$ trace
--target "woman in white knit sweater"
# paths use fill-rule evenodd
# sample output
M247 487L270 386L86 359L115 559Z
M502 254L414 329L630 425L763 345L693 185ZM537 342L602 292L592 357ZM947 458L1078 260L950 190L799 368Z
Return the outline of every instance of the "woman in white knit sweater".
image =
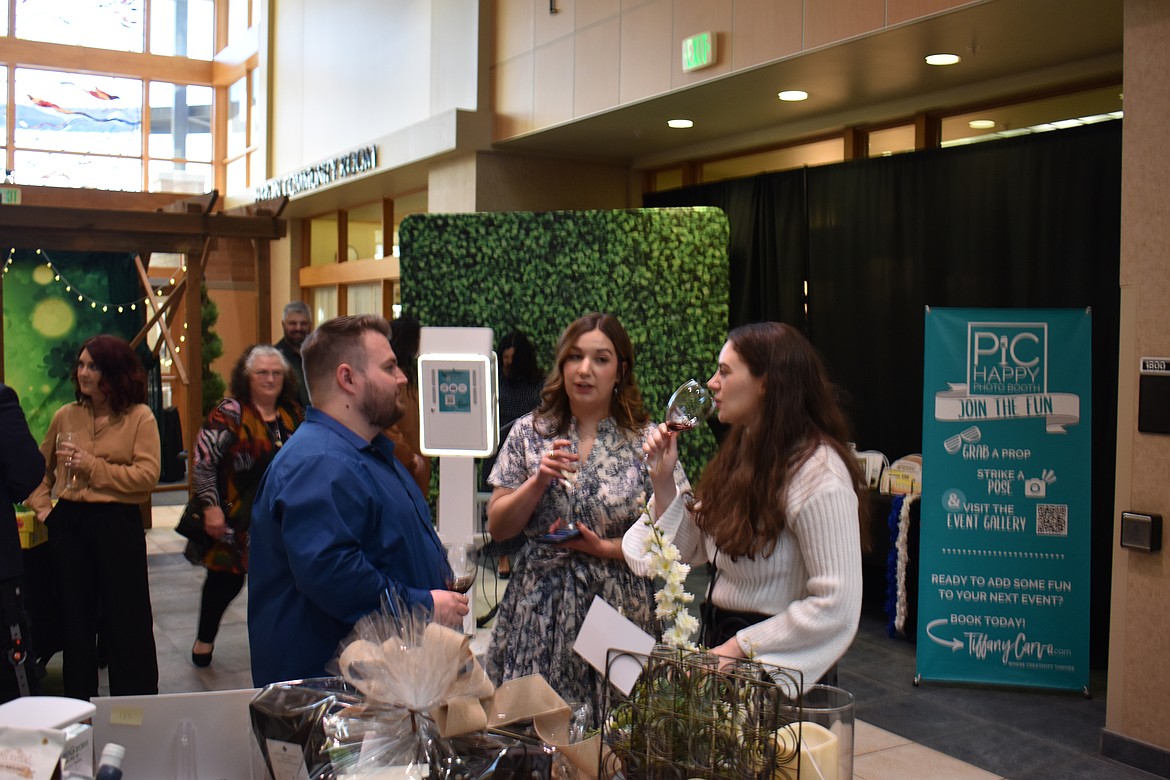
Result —
M861 553L865 503L859 500L865 483L847 444L847 422L819 355L803 335L787 324L760 323L734 328L720 353L717 371L708 381L721 421L732 426L714 459L707 465L693 501L676 491L671 475L678 456L674 435L661 424L647 439L643 450L658 467L653 470L654 496L649 509L660 527L689 563L714 562L716 570L703 609L702 645L729 659L748 657L801 671L806 685L824 677L848 648L857 630L862 596ZM649 556L645 551L649 526L639 521L624 535L623 552L629 566L643 576L650 576Z

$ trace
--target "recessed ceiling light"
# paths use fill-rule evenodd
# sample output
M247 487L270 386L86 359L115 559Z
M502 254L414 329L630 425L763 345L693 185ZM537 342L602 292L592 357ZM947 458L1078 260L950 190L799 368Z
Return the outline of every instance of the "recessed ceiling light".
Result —
M792 102L796 102L806 100L808 97L808 93L801 90L786 90L778 93L778 97L781 101Z
M668 127L679 129L691 128L693 125L693 121L688 119L672 119L667 121Z
M996 126L996 122L993 120L985 119L969 120L969 127L972 129L977 129L981 130L988 129L992 129Z
M939 53L925 56L926 63L930 65L941 66L956 64L962 60L958 55L950 53Z

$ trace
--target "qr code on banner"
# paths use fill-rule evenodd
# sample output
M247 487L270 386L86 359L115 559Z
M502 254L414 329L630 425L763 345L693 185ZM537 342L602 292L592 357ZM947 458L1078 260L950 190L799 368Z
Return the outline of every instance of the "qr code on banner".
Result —
M1068 536L1068 505L1037 504L1037 511L1036 534L1041 535Z

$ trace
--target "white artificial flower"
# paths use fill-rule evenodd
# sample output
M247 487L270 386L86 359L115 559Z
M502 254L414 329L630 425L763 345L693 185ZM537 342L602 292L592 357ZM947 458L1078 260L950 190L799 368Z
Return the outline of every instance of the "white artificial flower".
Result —
M681 562L681 555L677 547L666 539L661 529L648 516L645 521L651 526L645 545L645 552L650 558L652 576L663 581L664 586L655 593L655 617L670 625L662 635L662 642L678 647L691 647L690 638L698 628L698 621L687 612L686 605L693 601L693 595L685 590L685 580L690 571L690 566Z

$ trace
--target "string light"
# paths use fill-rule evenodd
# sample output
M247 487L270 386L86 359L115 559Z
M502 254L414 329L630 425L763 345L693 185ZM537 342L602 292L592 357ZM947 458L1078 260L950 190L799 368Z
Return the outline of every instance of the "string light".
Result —
M149 295L139 297L133 300L119 302L105 301L75 289L70 281L54 263L49 255L41 249L36 249L34 253L44 259L45 266L53 272L53 282L62 284L65 293L77 296L77 301L84 304L88 302L91 309L97 309L100 305L102 313L108 313L111 308L116 309L117 313L123 313L127 310L136 311L139 304L145 304L149 299ZM3 267L3 275L7 275L14 262L16 249L12 247L9 251ZM160 297L164 296L164 288L152 289L153 293ZM176 285L176 280L172 276L167 283L171 286ZM185 263L181 270L186 271Z

